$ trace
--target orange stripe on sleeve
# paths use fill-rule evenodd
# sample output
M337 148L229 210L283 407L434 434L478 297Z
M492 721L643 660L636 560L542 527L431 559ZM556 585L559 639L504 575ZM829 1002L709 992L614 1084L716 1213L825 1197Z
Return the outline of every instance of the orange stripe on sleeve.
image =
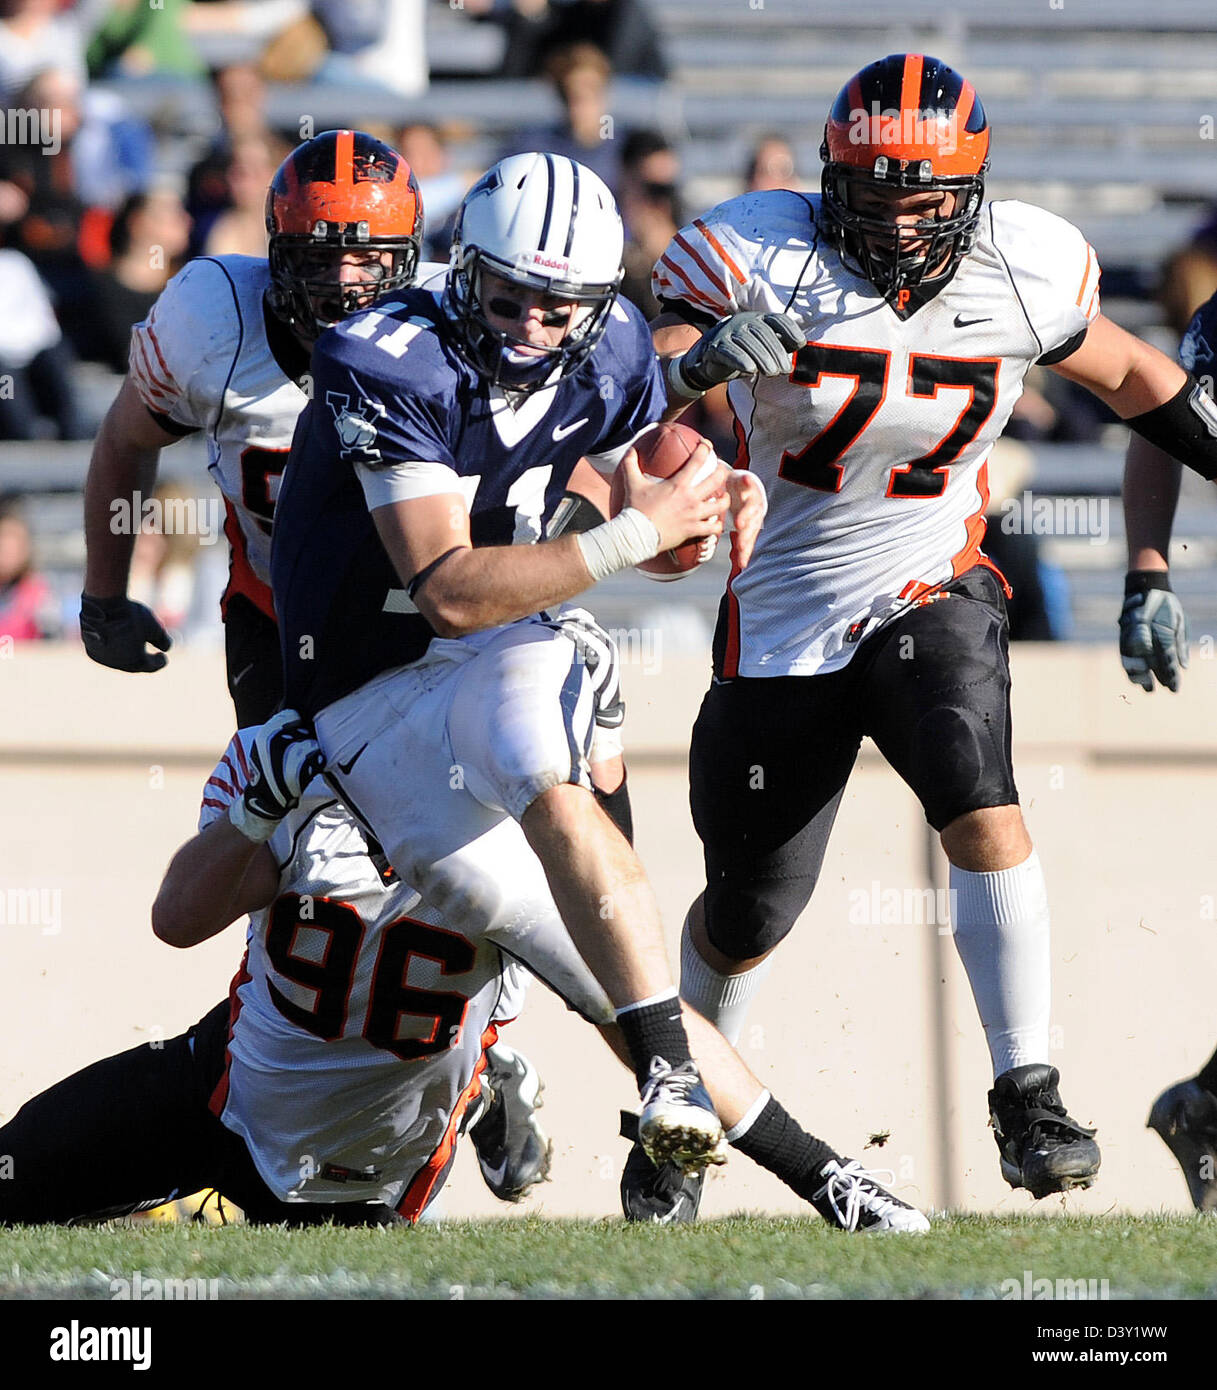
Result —
M678 297L692 299L713 313L717 317L722 313L722 306L714 302L702 291L697 288L686 274L674 263L668 260L665 255L661 260L660 264L680 279L687 288L679 293Z
M747 279L726 250L701 219L695 219L693 225L698 229L709 244L718 254L739 284L744 285Z
M1075 304L1080 307L1084 291L1089 278L1091 266L1094 259L1094 255L1092 247L1087 242L1087 258L1085 270L1075 300Z
M682 248L705 274L713 286L725 296L730 297L730 290L728 284L698 252L694 246L687 241L683 235L678 233L675 239L675 243Z

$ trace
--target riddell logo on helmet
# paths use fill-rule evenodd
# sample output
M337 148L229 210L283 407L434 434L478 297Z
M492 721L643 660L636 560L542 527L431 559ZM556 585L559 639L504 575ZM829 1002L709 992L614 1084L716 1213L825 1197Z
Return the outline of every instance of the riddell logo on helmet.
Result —
M872 102L870 112L858 107L850 112L849 140L851 144L881 147L904 145L935 145L945 156L955 153L958 147L958 112L929 108L924 110L887 108L881 109L877 100Z
M536 252L526 258L528 265L534 269L556 271L568 276L578 275L578 270L566 259L552 257L540 252Z

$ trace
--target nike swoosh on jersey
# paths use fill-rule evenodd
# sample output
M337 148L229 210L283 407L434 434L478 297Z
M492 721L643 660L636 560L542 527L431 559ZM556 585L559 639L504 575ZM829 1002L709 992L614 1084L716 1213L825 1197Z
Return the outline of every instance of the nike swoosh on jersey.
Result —
M339 762L337 765L339 770L343 775L348 774L362 754L370 746L366 743L345 763Z
M954 327L961 328L991 321L991 317L981 317L970 319L963 319L962 315L957 314L954 319Z
M552 433L553 442L559 442L589 421L587 416L572 424L567 426L555 426Z

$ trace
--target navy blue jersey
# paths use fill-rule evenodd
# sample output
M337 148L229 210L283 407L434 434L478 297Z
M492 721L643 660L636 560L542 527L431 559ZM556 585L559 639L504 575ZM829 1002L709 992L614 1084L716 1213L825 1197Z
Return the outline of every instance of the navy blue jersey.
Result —
M1182 366L1200 379L1208 395L1217 395L1214 389L1214 381L1217 376L1217 294L1197 309L1182 340L1179 352L1179 360Z
M632 304L619 300L593 353L574 373L524 399L516 411L463 362L452 345L436 292L417 290L346 321L320 338L312 359L313 397L299 419L276 511L270 575L283 648L286 703L311 715L386 669L417 660L435 634L412 604L377 535L359 476L386 470L394 477L431 469L451 481L437 490L465 494L474 546L535 542L542 538L576 463L584 454L608 467L642 428L660 417L666 404L662 377L644 318Z

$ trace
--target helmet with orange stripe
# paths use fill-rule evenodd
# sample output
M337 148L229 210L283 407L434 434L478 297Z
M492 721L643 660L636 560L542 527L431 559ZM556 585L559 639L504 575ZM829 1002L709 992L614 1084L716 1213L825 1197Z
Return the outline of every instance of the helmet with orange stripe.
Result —
M990 132L984 109L972 84L941 60L922 54L894 54L866 66L841 89L828 116L821 151L823 161L821 223L825 234L843 257L890 299L902 290L945 283L973 243L980 214L988 161Z
M298 146L279 166L268 191L266 207L271 285L268 301L272 310L302 338L313 339L331 325L414 281L424 224L419 186L406 160L390 147L362 131L328 131Z

